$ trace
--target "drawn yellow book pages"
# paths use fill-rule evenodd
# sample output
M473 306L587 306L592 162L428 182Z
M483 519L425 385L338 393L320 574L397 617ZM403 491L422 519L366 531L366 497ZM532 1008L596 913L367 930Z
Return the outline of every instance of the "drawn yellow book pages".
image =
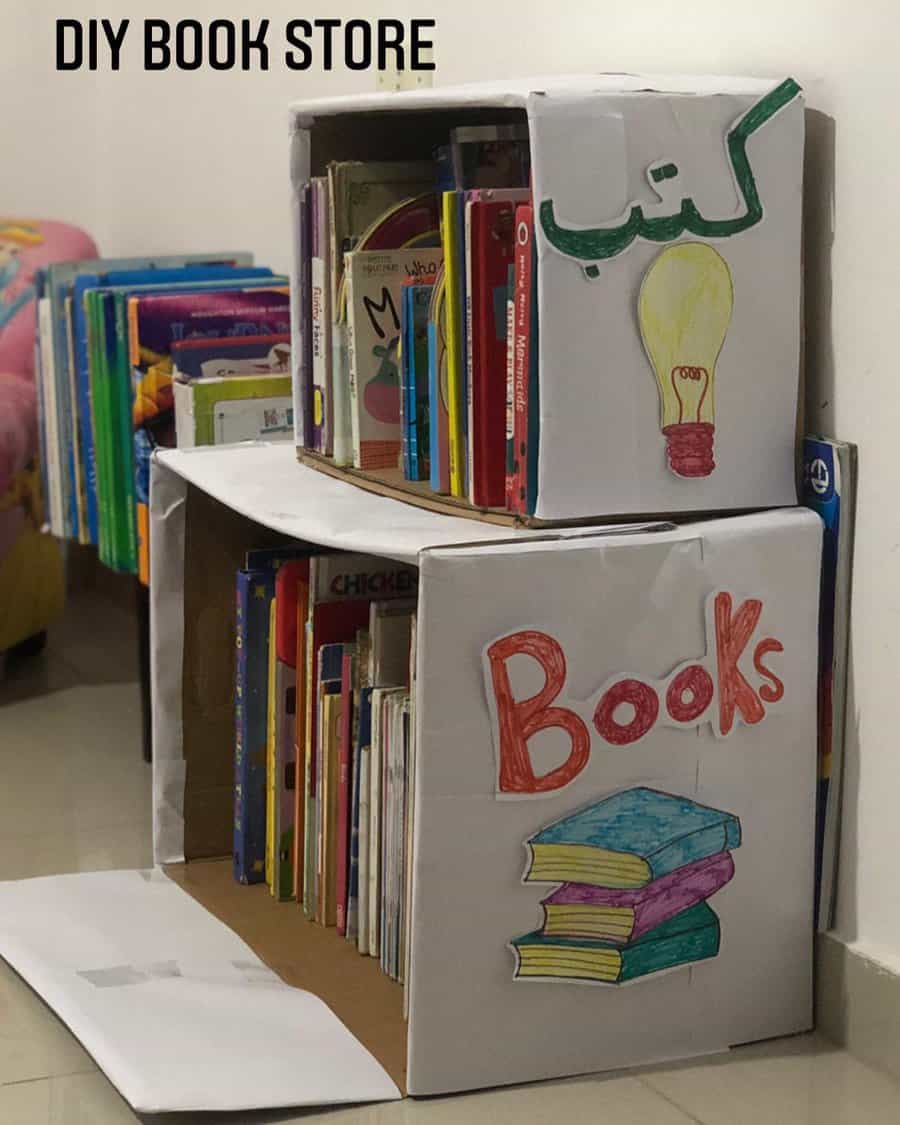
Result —
M529 881L548 882L573 882L613 888L635 888L643 886L652 879L652 871L647 861L638 856L586 845L529 843L533 859L526 877Z

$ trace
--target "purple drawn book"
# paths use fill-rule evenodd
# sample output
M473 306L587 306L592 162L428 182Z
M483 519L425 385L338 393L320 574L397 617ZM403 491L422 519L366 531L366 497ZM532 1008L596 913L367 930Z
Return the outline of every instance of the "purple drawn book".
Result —
M725 851L682 866L638 889L610 889L575 883L565 883L542 902L545 914L544 935L601 939L624 944L633 941L670 918L706 899L727 883L733 877L734 865L730 853Z

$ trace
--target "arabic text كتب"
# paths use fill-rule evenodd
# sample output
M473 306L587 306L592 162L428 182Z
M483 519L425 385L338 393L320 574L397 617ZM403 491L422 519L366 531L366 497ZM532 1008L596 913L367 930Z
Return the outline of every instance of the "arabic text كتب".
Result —
M545 236L552 246L565 256L592 263L614 257L621 253L637 238L656 243L673 241L685 232L707 238L726 238L752 228L763 218L763 209L746 149L747 140L800 93L801 88L794 79L788 78L753 105L728 132L727 149L736 182L744 204L743 212L729 219L710 219L703 217L690 197L683 198L679 210L673 214L647 218L640 203L633 203L624 222L612 226L583 229L566 228L557 222L553 199L544 200L540 205L540 221ZM678 170L667 162L660 166L652 165L649 171L653 181L673 178ZM587 265L583 270L589 278L597 277L599 271L596 265Z

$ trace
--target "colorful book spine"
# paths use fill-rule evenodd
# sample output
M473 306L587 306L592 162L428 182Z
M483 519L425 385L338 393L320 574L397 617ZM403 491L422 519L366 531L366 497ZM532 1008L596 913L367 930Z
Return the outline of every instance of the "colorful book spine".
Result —
M508 273L506 315L506 397L505 489L506 503L508 509L515 456L514 441L515 403L515 267L510 265Z
M466 391L464 373L464 305L461 301L464 263L459 256L459 245L457 192L445 192L442 197L442 239L446 285L447 380L450 495L461 497L466 496L466 458L465 435Z
M257 883L265 880L266 836L266 765L268 652L270 605L274 591L274 573L270 571L242 571L237 574L237 612L235 697L236 701L235 766L234 874L239 883Z
M350 827L348 851L347 898L346 919L346 938L355 942L358 934L359 922L359 870L360 848L360 801L362 789L362 760L363 712L366 697L372 689L360 686L355 702L353 728L352 786L350 812Z
M411 448L413 421L410 396L411 328L411 318L410 287L405 284L402 290L399 309L400 315L400 328L397 358L400 384L401 461L401 468L405 479L411 480Z
M469 348L471 356L469 379L471 409L469 426L470 500L479 507L504 507L506 499L506 368L507 364L506 315L508 271L514 259L515 229L515 208L511 202L472 200L467 205L468 256L471 264L471 278L467 298L470 310Z
M514 322L513 353L513 453L507 476L507 506L510 511L523 514L527 511L529 408L529 376L530 372L533 209L530 203L516 207Z
M327 181L318 176L311 181L311 228L310 297L311 304L310 321L312 356L312 447L318 452L329 455L333 452L333 399L331 391L331 299L330 292L328 234L329 223Z
M449 423L447 397L447 369L445 275L442 271L434 285L428 316L428 365L430 464L430 482L432 490L439 494L448 494L450 490L449 459Z
M336 835L336 923L338 934L342 936L346 935L348 898L348 858L352 757L353 697L352 685L354 656L353 647L347 645L342 657L339 764Z

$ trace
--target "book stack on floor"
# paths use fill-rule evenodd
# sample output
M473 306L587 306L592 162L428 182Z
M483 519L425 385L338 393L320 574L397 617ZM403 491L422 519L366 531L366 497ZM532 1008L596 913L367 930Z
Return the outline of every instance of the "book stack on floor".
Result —
M511 944L517 956L516 978L558 978L614 983L717 956L720 942L719 919L706 900L731 880L735 868L730 852L741 844L740 822L733 815L701 805L687 798L640 787L614 794L540 831L529 842L530 863L524 879L537 882L564 882L543 901L544 924L541 929L517 938Z
M301 258L298 266L300 338L309 346L298 348L295 408L303 415L306 450L339 466L414 482L435 495L461 498L473 506L525 513L534 507L534 488L528 489L528 465L534 466L535 433L529 441L529 387L534 381L536 314L533 285L533 219L529 181L528 131L524 126L502 124L453 128L430 162L335 162L303 186L300 195Z
M38 339L40 421L43 475L51 531L58 536L97 546L100 560L111 568L148 580L147 523L150 454L157 447L224 443L256 438L287 440L293 425L290 385L290 330L287 279L253 263L250 253L219 253L68 262L51 265L38 281L39 310Z
M338 553L312 553L304 547L249 550L236 580L234 876L240 884L266 883L273 897L282 902L294 901L311 921L334 928L365 955L379 958L383 971L396 981L404 980L407 942L414 725L411 718L414 677L416 568L369 556Z

